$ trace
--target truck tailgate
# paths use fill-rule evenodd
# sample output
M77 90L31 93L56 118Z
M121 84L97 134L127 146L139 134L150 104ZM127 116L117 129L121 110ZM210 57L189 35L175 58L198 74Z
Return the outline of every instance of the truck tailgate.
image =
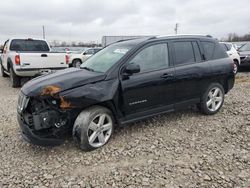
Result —
M66 62L65 54L63 53L49 53L51 52L45 53L39 53L35 52L37 53L20 53L20 64L22 69L39 69L54 68L52 69L68 67L68 65Z

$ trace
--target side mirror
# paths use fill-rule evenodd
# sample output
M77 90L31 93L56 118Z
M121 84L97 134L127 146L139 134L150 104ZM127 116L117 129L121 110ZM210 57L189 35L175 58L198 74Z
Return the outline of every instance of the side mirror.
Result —
M125 72L127 75L131 75L135 73L139 73L140 71L140 66L136 64L132 63L130 64L128 64L125 69Z

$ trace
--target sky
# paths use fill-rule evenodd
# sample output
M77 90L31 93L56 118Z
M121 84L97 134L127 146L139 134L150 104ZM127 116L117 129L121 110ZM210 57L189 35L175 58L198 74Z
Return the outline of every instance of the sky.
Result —
M37 1L33 0L5 0L0 3L0 44L9 38L42 38L42 26L45 25L46 40L51 41L56 40L69 42L76 41L91 42L89 41L101 42L101 37L105 35L173 35L175 24L179 23L178 34L209 34L217 38L227 37L228 33L236 33L240 35L246 34L250 32L250 27L249 0L187 0L69 0L41 0Z

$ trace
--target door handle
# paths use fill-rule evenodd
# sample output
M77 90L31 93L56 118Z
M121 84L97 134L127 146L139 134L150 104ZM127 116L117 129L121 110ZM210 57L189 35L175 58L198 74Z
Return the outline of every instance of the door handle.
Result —
M174 75L170 73L165 73L160 77L163 78L167 78L174 77Z
M45 54L41 54L41 57L47 57L49 55Z

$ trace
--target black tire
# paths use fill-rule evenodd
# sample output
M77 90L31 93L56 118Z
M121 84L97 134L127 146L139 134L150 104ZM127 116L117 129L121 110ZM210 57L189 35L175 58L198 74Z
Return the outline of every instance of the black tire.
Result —
M1 73L2 77L8 77L8 76L4 71L4 69L1 63Z
M98 106L94 106L89 108L82 111L78 116L75 121L72 132L73 139L74 141L82 150L87 151L91 151L93 150L101 147L108 143L109 140L112 135L114 128L114 120L112 112L108 109L104 107ZM107 140L102 144L104 145L97 146L93 146L94 143L91 144L89 140L93 135L95 131L92 131L90 127L90 123L93 123L99 115L104 115L104 114L108 116L111 117L107 119L109 119L112 125L110 129L105 134L105 131L100 134L103 134L105 139L103 140ZM94 140L100 142L99 137L99 136L96 136ZM99 123L100 119L98 120L97 118L98 123L94 125L100 124ZM98 128L99 130L102 128L98 127L96 132L98 132ZM105 120L106 116L105 117L103 122L107 121ZM94 134L98 135L98 133Z
M239 70L239 64L238 60L234 60L234 65L235 65L234 69L234 73L237 74Z
M15 74L15 73L12 67L10 68L10 72L11 86L14 88L16 88L21 86L21 78Z
M201 104L200 102L199 108L202 113L207 115L211 115L215 114L220 110L223 105L224 101L224 97L225 93L224 89L222 85L218 83L212 83L204 93L201 99ZM218 88L220 91L221 92L220 95L214 96L213 95L214 99L210 98L210 96L215 88ZM213 105L214 104L210 104L211 101L215 104L216 108L214 108L214 110L211 109ZM218 97L219 100L219 97L221 97L221 101L220 102L216 101ZM218 106L216 106L216 103L217 103ZM214 94L216 94L215 92Z
M82 61L78 59L74 59L76 60L73 60L72 65L74 67L79 68L82 63Z

